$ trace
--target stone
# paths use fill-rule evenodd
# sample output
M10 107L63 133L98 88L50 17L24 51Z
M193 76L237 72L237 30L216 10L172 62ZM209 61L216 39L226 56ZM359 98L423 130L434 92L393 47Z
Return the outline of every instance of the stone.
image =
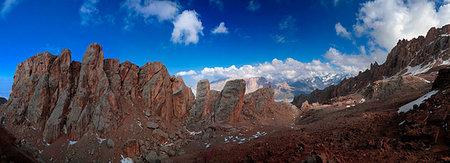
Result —
M234 123L239 121L239 117L241 113L243 104L244 104L244 97L246 85L244 80L240 79L236 79L238 80L233 80L229 81L226 83L217 100L216 105L214 112L214 121L219 124L224 123Z
M147 128L152 129L156 129L160 126L156 123L152 122L147 122L146 125Z
M126 155L126 156L131 158L135 156L139 156L140 154L140 147L138 141L135 139L128 139L125 144L123 150Z
M159 156L158 155L155 151L152 151L150 152L144 156L145 160L151 163L157 163L161 162L161 157Z
M114 141L112 139L108 139L106 142L107 147L109 148L113 148L114 146Z
M151 110L149 109L145 109L144 112L147 117L150 117L151 115Z
M155 129L154 131L153 129L152 136L161 142L163 142L169 139L168 134L163 131L159 129Z

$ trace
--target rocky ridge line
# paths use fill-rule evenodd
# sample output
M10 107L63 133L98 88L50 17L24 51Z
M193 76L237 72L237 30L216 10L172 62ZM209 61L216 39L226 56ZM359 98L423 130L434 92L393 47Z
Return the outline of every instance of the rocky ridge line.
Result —
M389 79L390 77L402 75L415 75L430 72L434 72L439 69L440 65L446 62L450 59L450 52L448 49L450 45L450 24L444 26L441 28L431 28L428 32L426 36L420 36L411 40L399 40L397 44L388 55L386 61L381 66L376 62L370 65L370 69L360 73L353 78L345 79L336 86L332 85L322 90L316 90L308 95L301 95L294 98L293 104L299 107L306 101L310 103L330 103L330 99L341 96L345 96L356 93L360 93L366 96L371 93L360 92L368 89L365 87L370 87L373 82L378 80Z

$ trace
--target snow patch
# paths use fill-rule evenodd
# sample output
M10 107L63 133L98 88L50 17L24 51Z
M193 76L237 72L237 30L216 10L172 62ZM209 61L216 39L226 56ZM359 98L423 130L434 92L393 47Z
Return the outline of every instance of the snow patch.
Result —
M133 160L130 158L129 157L125 158L123 157L125 156L121 155L122 160L121 158L120 162L123 163L133 163Z
M71 146L77 143L79 141L69 141L69 146Z
M407 71L405 74L406 75L410 74L411 75L415 75L425 73L430 70L435 63L437 61L435 61L431 63L426 65L418 65L413 67L409 66L406 67Z
M107 139L103 139L97 136L98 142L100 144Z
M206 143L205 144L205 148L209 148L211 145L212 144Z
M365 103L367 101L363 98L362 98L359 103Z
M202 133L202 131L194 132L196 131L190 131L186 129L187 132L191 135L198 135Z
M167 146L165 147L173 146L175 144L173 143L164 142L166 143L162 144L162 146Z
M439 36L444 37L450 37L450 34L442 34Z
M137 121L138 126L141 128L142 128L142 123L139 121Z
M265 132L261 132L257 131L257 133L251 136L256 139L257 138L261 136L264 136L268 134Z
M399 126L403 125L406 121L404 120L398 124Z
M399 108L398 113L404 112L408 112L408 111L412 110L414 105L419 105L425 100L429 98L433 95L437 93L438 91L439 90L434 90L430 92L421 97L420 97L417 99L407 104L406 104Z
M52 144L47 143L45 139L43 137L42 141L43 140L45 146L47 146L47 147L51 145Z

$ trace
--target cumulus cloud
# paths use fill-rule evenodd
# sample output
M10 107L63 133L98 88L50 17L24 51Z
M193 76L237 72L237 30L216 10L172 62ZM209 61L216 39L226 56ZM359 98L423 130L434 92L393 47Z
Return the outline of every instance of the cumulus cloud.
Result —
M247 10L251 11L255 11L259 9L261 6L261 5L258 0L250 0L248 6L247 5Z
M213 67L211 68L207 67L200 71L199 71L197 75L192 76L194 80L208 79L211 81L227 78L235 79L238 78L264 77L270 81L278 82L283 81L296 81L313 77L324 76L328 75L332 73L337 74L343 73L343 69L339 67L334 66L330 63L322 62L318 60L314 60L311 62L306 63L300 62L291 58L287 58L286 60L282 61L283 60L274 59L270 62L267 62L254 65L244 65L240 67L237 67L233 65L229 67Z
M1 17L4 18L12 9L13 8L18 5L21 0L5 0L3 3L2 8L0 12Z
M370 64L374 61L374 58L363 53L364 54L355 55L347 54L343 54L339 51L334 48L330 48L324 56L327 59L333 64L338 66L342 68L345 72L352 74L356 74L360 71L362 71L368 68ZM360 51L364 51L366 50L362 50Z
M180 6L175 2L164 0L126 0L122 5L121 7L126 9L129 17L139 16L143 17L145 21L149 21L149 19L156 17L160 22L168 20L173 20L178 15L180 8Z
M195 44L198 43L199 39L199 35L203 35L203 28L202 23L198 18L198 13L192 10L186 10L181 13L181 14L177 16L173 23L174 27L172 34L172 38L171 39L173 43L183 43L187 45L191 43Z
M425 35L428 30L432 27L438 27L450 23L450 5L448 0L444 1L440 6L436 6L435 1L427 0L410 0L406 1L402 0L375 0L363 3L357 15L357 22L353 27L357 35L360 36L367 34L372 41L377 45L389 51L389 50L395 46L396 42L400 39L411 39L420 35Z
M211 31L211 33L216 34L225 34L229 33L228 30L228 29L229 28L225 27L225 23L223 22L222 22L218 25L220 26L218 26Z
M335 26L336 34L339 36L349 39L351 39L351 35L347 30L346 28L342 26L340 22L338 22Z
M225 3L221 0L209 0L209 3L215 6L220 10L223 10L224 4Z
M124 28L128 31L134 24L134 19L138 17L143 18L146 23L151 22L156 19L161 23L170 21L174 26L171 36L171 41L174 43L183 43L187 45L191 43L196 44L199 40L199 35L203 35L203 28L202 23L199 18L199 14L192 10L185 10L180 14L180 9L181 7L178 3L166 0L125 0L121 7L126 9L128 16L124 20L126 24Z
M175 75L180 76L185 76L196 75L197 73L193 70L189 70L191 71L185 71L179 72Z

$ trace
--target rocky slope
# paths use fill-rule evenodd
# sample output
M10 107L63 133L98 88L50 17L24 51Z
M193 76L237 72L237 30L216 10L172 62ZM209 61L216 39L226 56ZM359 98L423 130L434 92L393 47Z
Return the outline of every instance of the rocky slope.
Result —
M234 131L236 135L245 139L236 143L225 141L219 137L221 144L189 153L188 155L176 157L168 161L181 162L450 162L450 156L449 133L448 128L450 106L449 101L450 69L441 69L438 76L433 84L433 88L438 90L438 92L406 113L398 113L398 108L431 90L422 90L406 93L404 97L391 98L390 100L370 101L359 103L349 108L344 107L328 106L313 107L303 112L296 121L295 125L269 126L257 127L257 131L244 129ZM247 135L251 136L251 140L247 141Z
M437 70L439 70L442 66L446 66L450 64L450 53L449 49L450 41L450 25L446 25L441 28L431 28L428 32L426 36L420 36L411 40L400 40L388 55L386 61L382 65L378 65L378 63L371 64L370 69L359 73L359 75L349 79L345 79L337 85L328 87L322 90L315 90L307 96L305 95L301 95L294 98L293 104L300 107L305 101L312 103L318 102L321 103L330 103L330 99L341 96L345 96L357 93L367 98L373 98L373 92L378 83L372 83L376 81L387 80L407 75L419 77L429 81L434 79ZM416 88L420 89L422 86Z
M44 162L50 161L63 162L84 162L90 160L96 160L100 162L118 161L123 157L133 158L137 161L152 161L183 154L183 148L197 136L212 126L226 126L240 124L262 124L262 119L249 119L246 110L256 111L255 115L270 112L278 119L280 114L294 113L298 110L287 103L278 103L274 101L274 92L272 88L264 88L260 91L264 94L251 94L245 95L246 85L245 80L235 80L227 81L222 91L210 90L209 81L203 80L198 83L196 98L189 87L185 85L182 78L169 75L166 67L159 62L149 62L141 67L127 61L121 63L116 59L104 59L102 47L95 42L88 47L81 62L71 61L71 52L65 48L58 57L47 52L37 54L18 65L14 78L11 95L6 103L0 106L0 117L2 126L21 142L15 142L14 146L18 146L33 157Z

